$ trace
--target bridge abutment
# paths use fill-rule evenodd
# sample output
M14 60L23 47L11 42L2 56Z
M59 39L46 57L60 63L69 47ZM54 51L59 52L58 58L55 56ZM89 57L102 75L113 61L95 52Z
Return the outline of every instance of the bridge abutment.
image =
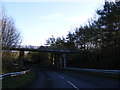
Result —
M65 52L63 55L64 62L63 60L63 68L67 68L66 67L67 55Z
M19 51L19 55L18 62L19 66L23 66L24 64L24 51Z
M62 68L62 58L60 56L60 68Z

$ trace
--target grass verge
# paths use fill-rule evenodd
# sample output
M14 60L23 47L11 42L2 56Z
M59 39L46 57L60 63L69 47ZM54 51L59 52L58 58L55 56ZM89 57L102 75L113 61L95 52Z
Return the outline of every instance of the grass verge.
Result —
M5 78L5 79L2 80L2 87L3 89L10 88L19 88L26 84L27 82L28 84L28 80L29 81L35 77L36 76L36 72L35 71L31 71L23 75L11 77L10 76Z

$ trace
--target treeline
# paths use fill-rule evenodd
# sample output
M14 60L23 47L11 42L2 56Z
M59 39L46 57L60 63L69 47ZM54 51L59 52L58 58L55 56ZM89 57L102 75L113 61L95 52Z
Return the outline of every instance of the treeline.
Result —
M120 2L105 2L105 3L102 9L95 10L98 16L98 19L96 20L95 21L93 17L92 19L88 21L88 24L75 29L74 32L69 32L67 36L65 37L60 37L54 38L54 36L51 37L46 40L46 44L50 46L51 48L60 49L78 50L82 50L82 51L79 55L75 54L68 55L68 66L78 67L87 68L95 68L114 69L120 69Z
M0 24L0 30L1 28L0 33L0 49L3 49L0 51L1 57L2 55L1 60L0 58L2 64L0 66L2 68L2 72L0 72L0 74L9 72L18 71L19 71L19 68L14 68L14 65L17 61L19 54L18 52L14 52L7 50L11 47L14 47L20 44L21 42L21 35L19 31L16 27L13 19L7 15L6 10L5 12L5 8L2 7L1 9L2 9L0 13L1 13Z

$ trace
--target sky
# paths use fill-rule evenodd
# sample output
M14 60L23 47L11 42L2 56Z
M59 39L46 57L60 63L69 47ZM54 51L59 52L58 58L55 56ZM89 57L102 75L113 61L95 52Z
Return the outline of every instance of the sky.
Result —
M46 0L42 1L34 0L35 1L30 0L26 0L26 2L18 0L16 3L15 0L2 0L2 4L5 8L7 12L8 16L12 17L15 23L16 27L20 32L22 36L22 45L29 45L40 46L46 44L46 40L53 35L55 38L57 37L61 37L64 36L65 38L69 31L75 31L73 30L77 27L80 27L80 25L83 25L87 23L88 19L93 18L95 15L95 10L100 9L104 3L104 0L71 0L57 1L53 0L48 1Z

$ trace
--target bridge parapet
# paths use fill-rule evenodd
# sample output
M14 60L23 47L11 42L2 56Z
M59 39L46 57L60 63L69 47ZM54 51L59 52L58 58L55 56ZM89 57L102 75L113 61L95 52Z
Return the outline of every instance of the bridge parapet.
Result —
M49 46L35 46L27 45L29 46L25 45L19 45L15 47L11 47L10 50L14 50L23 51L29 51L42 52L56 52L69 53L79 53L82 51L80 50L72 50L59 48L52 48Z
M31 49L36 49L40 48L40 46L36 46L28 45L19 45L12 48L18 48Z

